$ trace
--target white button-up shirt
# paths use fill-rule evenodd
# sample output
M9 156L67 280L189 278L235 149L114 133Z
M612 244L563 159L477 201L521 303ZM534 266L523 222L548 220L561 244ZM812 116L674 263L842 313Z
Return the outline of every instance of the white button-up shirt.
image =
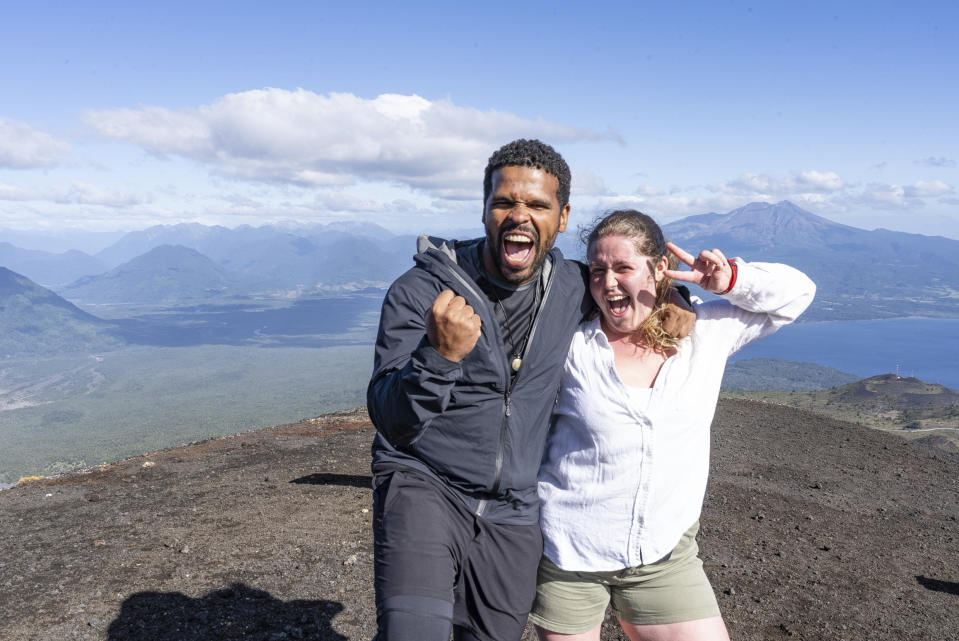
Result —
M691 333L679 343L677 353L665 361L650 391L630 389L622 382L615 369L613 351L597 319L581 325L571 343L538 484L545 555L558 566L569 571L609 571L656 562L671 552L684 532L699 518L708 475L709 457L709 433L727 358L745 345L795 320L811 304L816 286L801 272L785 265L737 261L738 275L734 288L721 300L695 304L697 319Z

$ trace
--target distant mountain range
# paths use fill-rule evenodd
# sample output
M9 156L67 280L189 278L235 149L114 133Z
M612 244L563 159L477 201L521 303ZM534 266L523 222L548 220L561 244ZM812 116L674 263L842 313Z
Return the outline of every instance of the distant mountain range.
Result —
M817 298L803 320L842 320L915 316L959 317L959 240L882 230L868 231L836 223L808 212L787 201L776 204L753 203L725 214L713 213L689 217L663 226L667 236L690 251L718 247L729 256L740 256L747 260L784 262L802 269L818 284Z
M373 224L289 225L242 226L234 229L196 224L153 227L128 234L93 257L76 251L59 254L20 249L0 242L0 263L75 300L124 302L210 299L229 294L253 295L281 293L288 297L385 287L413 263L414 236L399 236ZM803 320L843 320L913 316L959 317L959 240L882 230L869 231L835 223L784 201L776 204L753 203L724 214L710 213L689 217L663 226L667 236L691 251L716 247L747 260L786 262L807 272L818 284L817 298ZM572 229L557 243L567 255L578 257L581 252ZM149 254L162 246L179 246L181 250Z
M120 231L93 231L85 229L67 227L43 230L19 230L6 228L0 229L0 239L21 248L33 250L40 250L51 253L61 253L73 250L78 250L91 255L96 253L114 243L124 236L126 232Z
M230 282L222 291L232 293L261 293L281 291L307 295L316 292L346 291L369 287L384 287L411 265L416 240L410 236L398 236L374 225L318 225L294 227L269 225L258 227L243 226L233 229L195 224L181 224L170 226L159 226L128 234L115 244L99 253L96 258L109 265L118 266L162 245L175 245L195 250L223 269ZM85 284L85 293L93 299L105 299L109 294L94 291L104 280ZM76 283L61 291L69 297ZM195 289L185 285L183 290L196 294ZM163 267L168 273L173 266L168 262ZM201 296L205 298L215 294L212 290Z
M78 250L71 250L60 253L53 253L39 250L23 249L7 242L0 242L0 265L20 274L28 274L32 280L47 287L63 286L82 276L102 273L108 268L108 264L102 260Z
M888 373L821 390L784 392L750 385L743 388L761 391L725 390L726 395L783 404L880 429L901 431L905 434L918 435L934 431L949 451L958 451L959 437L959 392L935 383L928 383L913 377L902 377L892 373ZM756 368L765 367L760 360Z
M161 245L117 267L99 275L84 277L59 290L66 297L87 303L175 303L179 301L201 299L239 290L241 279L193 249L177 245Z
M727 363L722 383L722 390L767 390L808 391L823 390L860 380L859 376L841 371L834 368L813 363L799 362L776 359L756 358L758 359L744 359Z
M101 350L121 347L124 343L114 335L112 325L83 311L51 291L8 269L0 267L0 357L51 354L82 350Z
M411 265L415 246L415 236L397 235L375 225L344 222L325 225L267 225L259 227L242 226L234 229L196 224L157 226L128 234L93 256L76 250L60 253L23 249L7 242L0 243L0 264L76 300L120 302L126 291L135 296L122 302L134 302L150 298L145 292L151 291L163 280L164 300L171 301L179 290L185 300L206 299L223 294L264 294L281 292L288 295L350 291L372 287L384 288ZM207 264L197 276L213 285L199 288L190 282L189 270L202 267L196 257L182 252L177 256L167 253L159 261L157 255L135 263L128 263L164 245L194 250L222 269L218 278L224 282L218 286ZM183 282L175 286L176 271L183 275ZM134 283L137 275L144 280L141 288Z
M881 411L885 409L894 409L906 413L918 410L936 410L949 406L959 406L959 392L936 383L929 383L913 377L903 377L890 373L860 380L835 388L832 397L833 402L850 405L864 411ZM957 417L956 422L959 423L959 415L952 414Z
M213 262L191 249L163 245L104 275L82 280L74 289L93 310L102 309L96 304L123 301L106 320L90 314L51 291L10 270L0 267L0 364L5 357L46 356L61 353L103 351L137 345L172 347L208 345L310 347L367 344L373 340L376 318L381 302L381 289L361 290L351 294L283 299L260 299L245 297L204 302L199 299L213 290L233 286L233 278ZM0 365L0 397L3 393L3 369ZM90 292L104 298L90 299Z

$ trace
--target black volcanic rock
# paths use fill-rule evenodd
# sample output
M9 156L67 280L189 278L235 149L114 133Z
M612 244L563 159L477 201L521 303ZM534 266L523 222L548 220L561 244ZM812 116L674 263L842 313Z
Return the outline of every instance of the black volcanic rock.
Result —
M121 347L122 341L114 336L111 324L81 310L55 293L8 269L0 267L0 357L49 354L87 350L100 350Z
M361 410L178 447L68 475L26 483L0 493L0 540L5 541L0 596L0 639L149 639L162 641L248 639L368 639L374 636L372 517L369 447L374 431ZM740 641L803 640L921 641L955 639L959 624L956 594L959 585L959 475L959 455L917 447L894 436L781 406L722 400L713 423L711 472L698 539L703 563L732 638ZM605 641L627 641L611 613L602 626ZM522 639L532 641L536 635L529 627Z

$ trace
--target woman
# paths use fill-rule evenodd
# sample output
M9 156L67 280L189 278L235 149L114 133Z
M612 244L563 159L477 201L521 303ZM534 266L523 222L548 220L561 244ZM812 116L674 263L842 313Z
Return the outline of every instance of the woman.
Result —
M694 257L663 238L661 230L649 216L630 210L610 213L589 234L587 244L591 293L600 314L579 327L570 347L539 482L544 549L532 619L542 640L597 640L607 604L611 604L629 639L647 641L672 639L727 640L728 635L700 560L695 539L708 472L710 427L727 358L743 346L796 319L812 300L816 287L803 273L785 265L729 261L717 248ZM688 337L678 341L662 331L661 318L673 281L692 283L725 299L695 304L696 321ZM686 272L670 269L669 253L692 268Z

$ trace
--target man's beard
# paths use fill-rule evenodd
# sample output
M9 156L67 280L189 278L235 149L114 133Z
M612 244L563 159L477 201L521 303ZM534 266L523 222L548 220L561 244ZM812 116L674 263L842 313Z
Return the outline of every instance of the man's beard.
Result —
M530 280L540 271L556 238L556 234L545 243L541 243L540 234L531 226L517 225L501 231L493 243L487 235L487 241L493 250L493 261L497 268L500 277L503 281L513 284L521 284ZM505 259L504 254L505 235L518 231L531 236L533 257L528 266L519 271L512 268Z

